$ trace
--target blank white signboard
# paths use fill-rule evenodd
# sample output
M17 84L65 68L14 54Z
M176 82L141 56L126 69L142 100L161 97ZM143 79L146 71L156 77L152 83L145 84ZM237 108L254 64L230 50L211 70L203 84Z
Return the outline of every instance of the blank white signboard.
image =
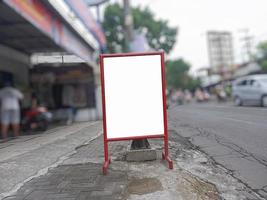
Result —
M144 55L140 56L112 57L103 57L105 94L106 120L106 127L107 139L137 137L141 136L162 135L164 134L164 122L163 105L162 82L161 59L161 55Z

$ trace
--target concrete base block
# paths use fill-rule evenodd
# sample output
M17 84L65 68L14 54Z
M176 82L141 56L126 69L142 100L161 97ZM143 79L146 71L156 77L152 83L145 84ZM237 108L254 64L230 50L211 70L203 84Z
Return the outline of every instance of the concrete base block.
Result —
M126 156L126 161L133 162L149 161L156 160L157 158L157 153L156 149L153 148L149 149L132 150L131 150L129 146L127 149Z

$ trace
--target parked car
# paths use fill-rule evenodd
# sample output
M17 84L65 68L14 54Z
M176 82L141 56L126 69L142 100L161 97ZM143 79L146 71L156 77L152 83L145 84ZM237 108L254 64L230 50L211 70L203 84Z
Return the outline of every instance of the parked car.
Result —
M265 75L252 75L244 77L237 79L233 84L233 88L232 86L234 101L235 105L240 106L247 104L254 105L260 105L266 107L267 107L267 74Z

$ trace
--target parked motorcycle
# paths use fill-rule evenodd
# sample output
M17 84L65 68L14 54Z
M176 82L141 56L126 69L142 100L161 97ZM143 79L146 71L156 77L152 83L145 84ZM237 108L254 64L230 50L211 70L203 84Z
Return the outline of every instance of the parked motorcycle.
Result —
M21 125L23 131L46 131L50 122L51 122L52 118L52 113L48 112L47 108L42 106L38 106L34 108L31 108L28 110L24 112L22 120Z

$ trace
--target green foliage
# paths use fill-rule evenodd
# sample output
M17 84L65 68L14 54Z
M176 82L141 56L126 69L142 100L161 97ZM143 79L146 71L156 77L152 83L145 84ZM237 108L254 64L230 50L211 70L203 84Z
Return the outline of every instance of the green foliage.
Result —
M264 60L260 62L262 69L263 72L266 73L267 73L267 59L264 59Z
M173 47L176 41L177 28L169 27L168 22L164 20L156 20L154 14L147 8L143 9L139 7L135 7L137 8L132 8L132 13L134 24L134 30L143 33L146 37L151 48L158 50L163 49L167 53L169 53ZM121 5L117 3L108 5L104 12L104 20L103 25L107 39L107 44L108 52L113 53L119 52L123 52L127 51L124 34L124 26L123 9ZM178 59L174 60L170 60L166 62L166 80L168 89L179 88L184 88L193 89L200 86L200 81L189 76L188 72L190 68L190 64L189 64L182 59Z
M107 40L107 48L110 53L120 52L125 51L125 42L123 26L123 10L122 8L118 3L107 6L104 12L104 17L103 26Z
M166 81L168 89L185 87L184 86L184 83L187 76L187 74L190 68L190 65L181 59L176 59L178 60L172 60L166 61L165 66L166 64Z
M261 42L258 46L258 48L257 46L259 53L260 51L260 57L267 58L267 42Z
M197 88L201 87L201 83L200 79L197 79L189 76L188 78L188 82L186 84L185 88L191 90L195 90Z
M176 41L177 28L172 28L168 26L168 22L163 20L156 20L152 12L147 8L143 9L139 7L135 7L137 8L132 8L132 13L134 24L134 30L141 32L146 36L149 44L152 49L158 50L163 49L167 53L169 53L173 47ZM107 39L107 48L110 53L118 52L122 52L127 50L125 40L123 26L124 19L123 18L123 8L117 3L108 5L106 8L104 14L104 20L103 25Z
M262 71L265 73L267 73L267 43L266 41L261 43L260 43L257 48L258 48L258 50L260 54L260 56L259 56L261 61L260 62L261 68L262 66Z
M167 88L170 89L176 89L180 88L184 89L186 88L191 90L196 88L200 86L200 80L192 78L188 73L190 68L190 64L186 62L182 59L175 59L177 60L172 60L166 61L165 66L166 64L166 78Z
M137 7L138 8L134 8L132 12L134 21L134 29L139 31L140 32L145 33L148 40L149 46L156 50L163 49L167 53L169 53L176 41L177 28L172 28L168 26L168 22L164 20L155 20L153 13L147 8L146 7L143 11L141 8Z

